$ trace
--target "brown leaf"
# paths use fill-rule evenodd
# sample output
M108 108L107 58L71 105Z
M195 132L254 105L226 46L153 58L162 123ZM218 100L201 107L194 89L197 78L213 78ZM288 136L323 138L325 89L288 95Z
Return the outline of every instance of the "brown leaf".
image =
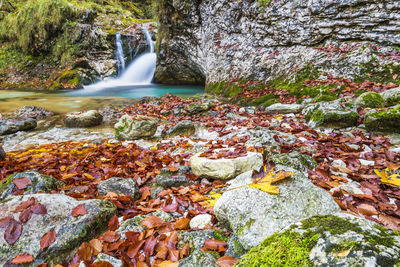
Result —
M369 204L364 203L362 204L361 204L357 207L359 212L364 215L368 216L377 215L378 213L375 207Z
M33 213L36 214L40 214L42 215L47 214L47 209L45 205L44 207L44 205L40 203L38 203L34 204L31 208Z
M175 231L176 230L185 230L189 229L189 227L190 219L188 218L179 218L179 220L178 218L174 224Z
M118 229L119 227L119 221L117 215L114 215L110 220L108 224L108 227L109 231L114 231Z
M130 246L129 247L127 253L128 257L132 259L133 258L135 258L139 251L141 249L145 242L145 240L142 240Z
M15 212L20 212L26 209L35 204L36 200L34 197L32 197L27 200L23 202L16 207Z
M148 228L155 228L160 226L165 223L157 216L150 216L146 218L146 219L142 221L142 225Z
M21 264L33 262L34 258L33 256L27 253L22 253L24 254L21 254L15 257L12 261L13 264Z
M90 265L93 267L112 267L114 266L110 263L106 261L98 261Z
M223 241L221 241L214 239L209 239L204 242L204 245L206 249L212 250L220 252L225 251L227 243Z
M400 230L400 219L391 216L383 215L379 215L379 219L385 227L395 230Z
M92 247L93 247L94 251L94 255L98 255L101 251L102 253L103 245L103 244L101 240L97 239L93 239L89 242Z
M81 259L87 261L91 260L92 255L94 251L92 246L87 242L83 242L79 248L78 247L77 253Z
M23 177L15 179L14 178L13 182L17 188L17 189L22 190L26 189L28 185L32 185L32 181L28 178L26 177Z
M32 210L33 209L29 208L20 213L19 218L19 219L22 223L26 223L31 218L32 214Z
M43 250L51 245L56 239L56 233L54 229L52 229L49 231L41 238L40 243L40 250Z
M100 240L103 240L110 243L118 241L120 238L120 234L116 232L112 231L107 231L109 232L106 232L99 237Z
M14 245L17 241L21 235L22 231L22 224L14 219L11 219L6 229L4 234L4 238L9 245Z
M146 257L152 256L154 253L154 249L157 243L158 240L154 235L152 236L146 240L146 242L144 246L143 251L145 253Z
M189 243L186 243L183 247L180 252L180 257L181 259L189 255L190 253L190 247Z
M7 227L12 219L14 219L10 216L6 216L8 217L5 217L1 219L0 220L0 228L7 228Z
M85 208L84 204L79 204L81 205L76 206L72 211L71 213L72 217L76 217L81 216L87 214L87 210Z
M169 261L164 261L159 264L158 267L177 267L179 266L179 262L174 262L167 260Z
M239 259L234 257L228 256L224 256L220 258L219 258L216 263L219 267L230 267L235 265L239 260Z

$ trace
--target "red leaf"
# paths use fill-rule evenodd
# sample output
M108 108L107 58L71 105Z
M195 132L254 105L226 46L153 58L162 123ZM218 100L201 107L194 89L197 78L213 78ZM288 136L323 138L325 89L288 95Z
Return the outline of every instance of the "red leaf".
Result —
M33 262L34 259L33 256L27 253L22 253L24 254L21 254L15 257L12 261L13 264L21 264Z
M82 216L83 215L87 214L87 210L85 209L84 204L79 204L81 205L76 206L72 211L71 213L72 217Z
M144 245L145 241L146 240L142 240L138 242L133 245L129 246L127 253L128 257L132 259L133 258L137 255L142 246Z
M26 177L23 177L15 179L14 178L13 182L17 188L17 189L22 190L26 189L28 185L32 185L32 181L28 178Z
M18 205L16 209L15 208L15 212L20 212L26 209L35 204L36 199L33 197L32 197Z
M154 249L157 243L158 240L154 235L147 239L145 245L143 249L144 254L145 252L146 257L152 256L154 253Z
M364 204L361 204L357 207L359 212L364 215L368 216L377 215L378 213L374 206L368 204L362 203Z
M230 267L235 265L239 260L239 259L234 257L228 256L224 256L220 258L216 262L219 267Z
M11 219L6 229L4 234L4 238L8 244L12 245L15 244L21 235L22 231L22 224L14 219Z
M6 216L8 217L5 217L1 219L0 220L0 228L7 228L7 227L12 219L14 219L10 216Z
M108 227L109 231L114 231L119 228L119 221L117 216L115 214L110 220L108 224Z
M33 208L31 208L33 213L36 214L47 214L47 209L44 205L40 203L36 203L36 204L31 207Z
M106 232L99 237L99 239L103 240L107 242L111 242L109 243L115 242L120 239L120 234L113 231L110 231Z
M165 223L158 217L156 216L150 216L146 218L146 219L142 221L142 225L148 228L155 228L160 226Z
M225 251L227 243L223 241L221 241L214 239L208 239L210 240L206 240L204 243L206 249L212 250L220 252Z
M32 210L33 209L29 208L25 210L19 215L19 219L22 223L26 223L31 218L32 214Z
M114 266L110 263L106 261L98 261L90 265L93 267L112 267Z
M56 233L54 229L52 229L43 236L40 241L40 250L43 250L51 245L56 239Z

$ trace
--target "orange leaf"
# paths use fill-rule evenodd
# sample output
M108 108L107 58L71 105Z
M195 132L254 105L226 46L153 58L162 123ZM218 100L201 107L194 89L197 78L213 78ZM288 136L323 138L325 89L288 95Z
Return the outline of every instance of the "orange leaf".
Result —
M235 265L239 260L239 259L234 257L228 256L224 256L220 258L216 262L219 267L230 267Z
M108 224L109 231L114 231L119 228L119 221L117 216L115 214L110 220Z
M21 254L15 257L12 261L13 264L21 264L33 262L34 259L33 256L27 253L22 253L24 254Z
M174 224L175 231L176 230L185 230L189 228L190 219L188 218L179 218L179 220L178 218Z
M81 204L77 206L72 210L71 214L73 218L74 217L75 217L87 214L87 210L85 209L84 204Z
M52 229L43 236L40 241L40 250L43 250L51 245L56 239L56 233L54 229Z
M156 216L150 216L146 218L146 219L142 221L142 225L148 228L155 228L160 226L165 223L158 217Z
M78 248L77 253L81 259L86 260L84 261L89 261L91 258L94 251L93 252L93 247L87 242L85 242Z
M177 267L179 266L179 262L165 261L162 262L157 266L162 267Z

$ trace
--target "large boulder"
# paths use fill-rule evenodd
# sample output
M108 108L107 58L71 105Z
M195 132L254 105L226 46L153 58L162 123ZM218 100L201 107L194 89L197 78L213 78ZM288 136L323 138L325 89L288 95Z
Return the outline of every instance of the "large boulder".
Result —
M56 264L65 262L74 255L75 251L82 243L95 237L107 229L109 219L117 212L116 207L110 202L103 200L94 200L78 201L68 196L56 194L34 194L23 196L12 196L1 202L0 209L1 218L12 217L14 227L0 228L0 264L1 266L11 259L20 254L25 253L32 255L35 259L31 266L36 266L45 262L52 266ZM39 214L33 213L28 221L21 225L20 218L21 213L15 211L18 206L32 197L35 199L35 203L39 203L45 206L46 214ZM9 245L3 237L5 233L19 228L22 225L21 235L13 245ZM49 247L41 250L40 245L42 237L51 230L55 231L56 237L54 243L51 243ZM74 208L83 203L86 212L84 215L74 217L70 214ZM12 232L15 236L17 231Z
M371 131L378 131L389 132L400 133L400 126L399 128L400 120L400 105L399 105L387 110L377 111L379 110L371 110L367 113L365 115L364 119L364 123L367 129Z
M230 182L228 189L233 189L222 194L215 204L214 209L215 214L220 223L231 228L244 248L248 249L258 244L268 236L294 223L314 215L325 215L340 211L339 207L329 193L324 190L313 185L304 172L285 166L277 165L276 170L282 170L295 172L295 174L279 183L280 195L272 195L258 189L245 186L252 183L252 172L246 172Z
M184 120L179 122L174 126L164 132L163 133L164 136L170 138L170 137L179 136L190 136L194 134L196 129L194 124L192 121L188 120Z
M374 92L367 92L362 94L357 98L356 103L357 105L368 108L377 108L384 107L385 105L385 101L381 94Z
M10 119L0 118L0 135L4 135L11 134L15 133L19 131L28 131L36 128L37 126L37 122L33 119L28 118L26 119Z
M388 90L384 91L385 92L380 93L383 98L385 102L385 106L391 106L399 104L400 100L400 87L399 87Z
M202 113L209 110L212 106L212 104L210 103L197 103L190 105L186 110L188 114L189 115L195 115L201 113Z
M199 177L205 178L209 178L225 180L231 179L245 172L254 170L258 170L262 167L263 163L263 159L262 154L253 152L247 152L246 156L229 159L228 158L214 159L210 159L206 157L200 157L201 153L196 154L190 158L190 165L192 169L194 174Z
M89 110L89 111L77 113L71 113L67 114L64 120L65 125L70 128L83 128L97 126L101 124L103 120L103 117L98 111L94 110Z
M28 105L20 108L14 111L13 114L15 117L22 118L30 118L36 120L42 120L49 117L53 116L54 114L53 112L41 107L31 106L33 105Z
M310 104L302 111L310 127L338 128L342 128L349 127L356 125L358 120L360 117L356 109L356 106L351 103L341 102L341 100L331 102L321 102L314 104Z
M400 262L400 236L392 231L384 228L370 221L343 214L326 216L314 216L304 220L268 237L259 245L250 250L240 261L236 266L240 267L255 266L373 266L397 266Z
M277 113L281 114L298 113L303 109L303 105L299 104L287 104L275 103L277 104L273 104L265 108L265 112L268 113Z
M6 182L0 185L0 200L5 198L16 193L19 194L48 193L65 185L64 183L52 177L47 175L41 174L35 171L24 171L26 172L16 173L6 178ZM18 190L16 186L17 180L24 179L22 178L27 178L31 181L27 184L26 188L22 190Z
M122 116L117 124L115 124L115 134L117 139L122 140L140 139L141 138L152 137L156 133L157 127L157 122L153 120L146 120L148 119L140 120L135 120L129 115Z
M139 189L136 183L132 178L127 178L113 177L106 180L100 182L97 186L99 195L107 195L107 193L112 192L119 194L132 195L133 198L137 198L140 194Z

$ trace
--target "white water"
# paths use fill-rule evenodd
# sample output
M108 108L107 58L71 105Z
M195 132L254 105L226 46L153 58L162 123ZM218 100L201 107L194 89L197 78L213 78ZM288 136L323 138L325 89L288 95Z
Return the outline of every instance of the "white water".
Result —
M119 78L114 78L102 81L88 86L84 86L84 91L91 91L91 92L109 88L121 86L146 85L150 85L153 78L156 66L156 55L154 49L154 43L151 38L150 32L146 29L143 29L146 38L146 42L149 52L144 53L139 56L133 61L129 65L125 70L125 63L123 51L123 44L120 33L116 33L116 55L117 63L124 62L121 65L122 72ZM120 64L117 64L119 71L120 69Z
M122 73L125 69L125 58L123 48L123 43L121 38L121 34L119 32L117 33L116 34L116 51L115 51L117 62L118 74Z

